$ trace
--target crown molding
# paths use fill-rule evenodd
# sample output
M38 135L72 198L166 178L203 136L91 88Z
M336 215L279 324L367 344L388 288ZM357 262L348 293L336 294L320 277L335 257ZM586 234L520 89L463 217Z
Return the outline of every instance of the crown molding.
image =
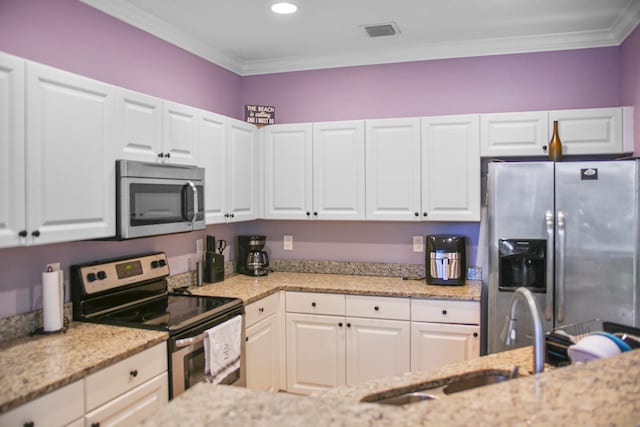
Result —
M124 1L117 2L108 0L79 0L82 2L129 24L190 52L241 76L247 76L276 73L380 64L454 58L566 50L613 46L620 45L636 27L640 21L640 1L631 0L628 6L609 29L596 31L560 33L536 36L468 40L455 42L421 44L416 46L352 52L332 55L309 55L288 57L271 60L245 61L232 57L192 36L176 27Z

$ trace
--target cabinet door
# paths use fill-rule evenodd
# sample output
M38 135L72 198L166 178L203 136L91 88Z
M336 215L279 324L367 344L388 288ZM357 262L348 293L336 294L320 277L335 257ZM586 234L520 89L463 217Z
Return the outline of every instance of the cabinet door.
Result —
M229 119L228 163L228 191L227 204L228 212L224 215L229 215L228 221L244 221L257 219L256 199L257 177L257 130L255 126L238 120Z
M280 367L280 349L278 340L277 315L272 315L247 328L246 333L246 376L247 388L260 390L279 391Z
M520 112L485 114L480 115L481 127L480 133L481 145L481 157L516 156L534 156L547 155L547 147L550 137L548 133L548 112L544 111Z
M85 415L85 426L129 426L134 425L158 411L158 410L168 403L168 377L166 372L144 383L130 391L117 397Z
M115 232L115 164L113 151L114 105L113 87L100 82L52 68L29 62L27 68L27 154L26 162L27 180L27 228L30 234L30 243L39 244L114 236Z
M197 109L184 105L168 101L163 101L163 147L162 151L165 161L172 163L193 165L197 164Z
M563 155L608 154L618 154L623 152L622 129L622 108L601 108L598 109L562 110L549 112L549 140L553 132L553 122L557 120L559 128L559 135L562 145Z
M417 322L411 322L411 371L418 371L438 367L450 363L464 361L479 356L480 348L479 325L463 325Z
M198 165L205 168L205 220L206 224L222 223L226 221L224 216L227 211L226 203L227 193L227 120L224 116L201 110L198 114Z
M352 385L359 384L371 379L399 375L410 371L410 322L406 321L354 318L348 317L346 325L346 362L347 384Z
M420 166L420 118L407 118L405 119L392 119L370 120L366 121L366 215L368 220L419 220L421 207L420 182L421 171Z
M343 122L313 123L313 217L325 220L360 220L365 219L365 146L364 121L347 121Z
M24 82L25 62L18 58L0 52L0 248L22 245L26 242L26 238L18 236L21 231L26 230L25 191L25 134L24 130L25 104L25 91Z
M287 391L291 393L308 394L345 384L345 348L344 317L298 314L287 313L286 317L287 377Z
M422 219L437 221L480 221L480 166L479 143L479 115L461 115L457 116L427 117L422 119Z
M121 88L116 88L116 115L117 145L116 158L152 162L160 161L159 155L162 151L162 101L158 98Z
M300 219L311 218L312 202L312 124L291 124L289 125L275 125L264 128L264 170L265 174L264 217L268 219Z

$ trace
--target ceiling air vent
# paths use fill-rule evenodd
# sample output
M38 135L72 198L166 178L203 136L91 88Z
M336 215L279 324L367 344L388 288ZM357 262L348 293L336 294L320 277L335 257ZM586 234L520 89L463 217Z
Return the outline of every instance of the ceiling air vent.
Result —
M375 37L392 36L400 33L400 32L396 24L392 22L393 23L387 23L371 25L365 25L363 26L369 37Z

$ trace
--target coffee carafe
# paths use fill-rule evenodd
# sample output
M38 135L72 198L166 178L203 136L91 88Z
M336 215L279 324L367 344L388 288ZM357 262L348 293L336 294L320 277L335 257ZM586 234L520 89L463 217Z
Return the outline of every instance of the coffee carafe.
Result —
M269 268L269 257L267 253L264 249L266 242L266 236L258 235L239 235L237 238L237 252L236 256L237 268L237 272L243 274L251 276L264 276L268 274Z

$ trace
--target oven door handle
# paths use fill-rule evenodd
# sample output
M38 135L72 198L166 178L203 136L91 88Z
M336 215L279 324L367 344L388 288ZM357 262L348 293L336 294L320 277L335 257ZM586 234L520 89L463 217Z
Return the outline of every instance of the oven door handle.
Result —
M201 334L194 337L185 338L176 340L175 345L176 348L180 348L185 347L199 343L205 340L208 336L207 332L205 332Z

